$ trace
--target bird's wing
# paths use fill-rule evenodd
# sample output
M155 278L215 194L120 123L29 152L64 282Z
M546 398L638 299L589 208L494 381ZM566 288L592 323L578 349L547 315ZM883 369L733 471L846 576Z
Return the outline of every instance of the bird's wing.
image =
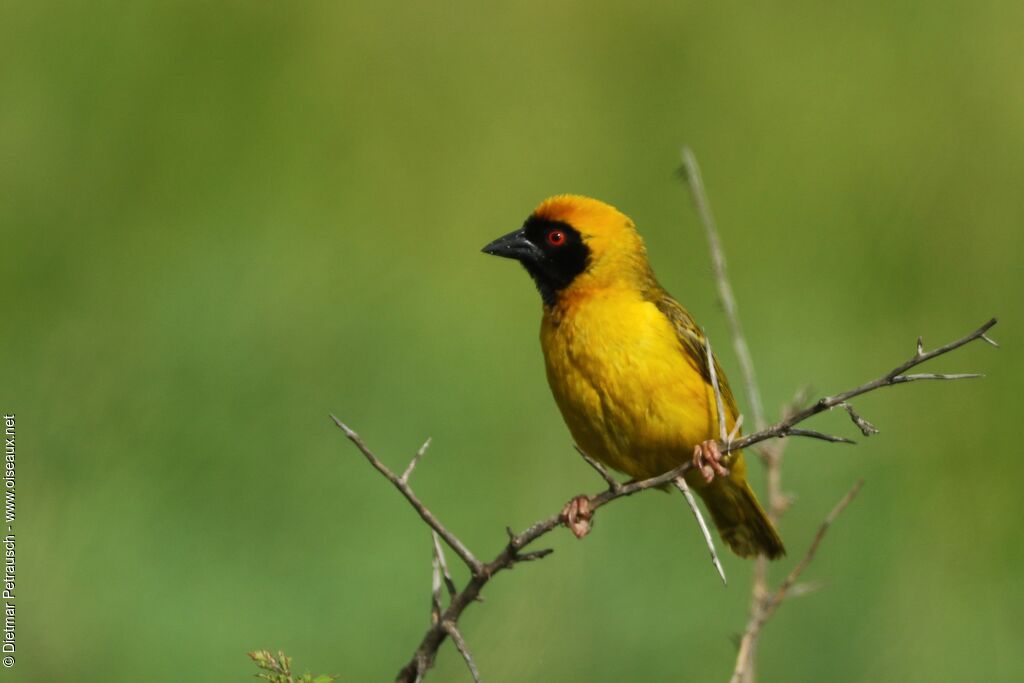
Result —
M651 292L650 299L658 309L672 323L679 341L684 351L695 363L705 381L711 386L711 376L707 359L707 352L705 336L690 314L664 290L659 287ZM739 415L735 400L725 375L716 357L712 354L716 376L724 404L734 417Z

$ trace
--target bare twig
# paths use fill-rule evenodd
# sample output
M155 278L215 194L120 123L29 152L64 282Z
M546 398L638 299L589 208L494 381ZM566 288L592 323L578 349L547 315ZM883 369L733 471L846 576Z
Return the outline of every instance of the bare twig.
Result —
M766 424L762 400L757 382L753 363L739 317L738 310L727 273L724 253L705 190L699 165L693 152L687 146L682 149L682 171L689 187L696 211L704 228L719 294L732 334L734 347L740 364L749 405L754 417L755 430L764 428ZM766 466L768 489L768 517L774 522L786 507L787 499L781 491L781 461L785 446L783 441L775 441L772 447L759 448L754 451ZM756 559L752 588L751 614L757 607L758 602L766 591L768 562L762 555ZM714 362L709 358L709 364L714 378ZM753 683L752 669L747 683ZM728 444L734 440L734 435L729 435ZM733 430L738 432L739 420ZM756 649L756 641L750 651Z
M845 409L851 419L861 432L866 437L879 433L879 430L871 423L859 415L849 403L843 402L838 405Z
M771 615L813 559L825 536L837 518L848 506L859 492L864 483L864 479L858 479L843 498L839 501L826 517L820 526L804 556L780 585L774 596L767 603L767 618Z
M723 584L727 584L726 574L717 554L710 531L684 478L681 476L676 478L673 482L677 489L682 493L695 517L706 544L709 550L712 562L722 580Z
M445 630L452 639L456 647L462 656L469 669L475 683L480 683L481 679L478 670L465 641L454 622L445 622L444 625Z
M332 414L331 420L343 431L345 435L367 459L375 469L379 472L397 488L418 513L425 523L438 533L453 550L466 564L474 575L480 573L483 567L466 546L435 517L417 497L404 479L398 476L372 453L358 434ZM412 471L410 466L406 471Z
M696 520L709 551L711 560L723 583L727 584L725 572L717 553L712 536L701 512L683 476L678 476L673 482L677 489L682 493ZM707 358L707 363L710 370L711 383L716 403L716 418L719 426L720 440L724 443L731 440L727 432L725 413L721 391L716 372L714 357L709 336L705 333L705 347Z
M728 443L736 439L741 432L742 425L745 417L741 414L736 417L732 430L725 438L723 442Z
M790 599L804 596L819 591L823 586L823 582L819 581L809 581L811 582L806 582L795 584L788 590L787 598Z
M714 393L716 404L717 420L719 428L719 439L723 445L727 442L727 431L725 413L721 391L715 365L715 361L711 346L710 337L704 332L706 359L708 365L712 388Z
M720 298L731 328L736 355L741 367L755 429L760 430L767 424L750 352L740 322L736 301L727 274L725 256L704 187L701 172L695 156L690 147L684 147L681 154L684 174L708 240Z
M828 434L814 430L798 428L794 428L786 431L785 436L800 436L817 439L833 443L838 443L855 444L856 442L849 438L838 436Z
M613 477L601 463L592 458L581 449L578 445L574 444L574 448L577 452L584 460L588 464L604 479L609 486L609 490L616 492L621 489L621 483Z
M493 576L522 562L541 559L552 553L551 548L522 553L524 548L562 524L560 511L516 534L510 530L507 544L493 560L480 566L463 588L455 594L437 622L430 626L409 663L400 671L396 680L405 683L421 680L428 668L433 664L437 651L450 632L443 625L449 623L456 624L466 608L479 598L481 591ZM652 488L664 486L683 474L693 466L689 461L670 472L645 480L621 484L616 491L609 489L588 497L590 508L595 510L615 500L633 495ZM398 486L388 474L390 470L377 458L356 433L332 416L336 424L345 431L346 436L389 481ZM424 515L421 510L427 510L410 490L406 497L424 520L451 547L455 548L448 537L458 541L432 514Z
M984 375L977 373L943 374L929 373L918 373L920 374L900 375L893 378L893 384L905 383L913 381L926 380L954 380L980 378Z
M971 342L985 337L987 332L997 323L997 318L992 318L972 332L954 341L927 352L917 351L911 358L882 376L836 395L823 397L811 405L796 411L776 424L753 433L723 446L723 453L748 447L771 438L790 436L810 436L805 433L794 432L795 425L861 395L886 387L908 382L906 371L927 361L955 350ZM955 374L953 375L927 375L927 379L943 379L952 380L974 378L976 374ZM925 378L912 375L908 377Z
M450 597L456 594L457 590L447 565L437 532L432 530L432 538L434 551L434 555L437 559L441 574Z
M408 480L419 461L424 455L432 442L432 438L428 437L414 456L399 479L404 483L408 482Z
M781 483L782 469L782 461L787 441L780 438L763 447L760 453L762 461L765 465L768 509L767 513L771 521L775 524L790 505L790 497L783 492ZM763 556L758 556L755 561L751 590L750 617L760 609L761 602L766 598L768 590L768 578L769 560ZM747 649L747 667L742 679L743 683L754 683L757 645L757 638L752 638ZM789 406L783 409L782 414L786 416L805 402L803 396L799 392Z
M435 544L432 556L432 574L431 597L431 623L436 624L440 622L443 609L441 590L442 583L441 564L439 550L438 546ZM434 533L436 539L436 532L431 532Z
M542 559L555 551L551 547L539 550L519 554L517 558L517 562L523 562Z
M730 683L739 683L746 674L747 668L752 661L751 648L755 646L760 630L781 604L800 576L813 559L826 534L836 519L846 508L857 494L863 484L863 480L858 480L849 491L837 504L823 521L804 556L779 586L773 594L760 601L760 607L751 617L743 634Z

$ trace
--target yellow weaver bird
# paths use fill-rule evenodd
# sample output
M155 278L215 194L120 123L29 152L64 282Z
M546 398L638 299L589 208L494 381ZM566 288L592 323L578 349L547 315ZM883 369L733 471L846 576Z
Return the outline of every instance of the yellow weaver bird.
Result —
M740 451L721 456L714 440L719 433L718 416L703 334L690 314L659 285L648 263L645 246L633 222L616 208L592 198L562 194L543 201L519 229L488 244L483 252L520 261L532 278L543 300L541 341L549 384L572 437L586 454L636 479L653 477L675 468L691 458L697 466L685 475L688 484L700 494L722 538L736 554L746 557L762 554L775 559L785 553L783 543L746 480L746 467ZM727 432L732 430L739 412L724 374L714 359L724 407Z

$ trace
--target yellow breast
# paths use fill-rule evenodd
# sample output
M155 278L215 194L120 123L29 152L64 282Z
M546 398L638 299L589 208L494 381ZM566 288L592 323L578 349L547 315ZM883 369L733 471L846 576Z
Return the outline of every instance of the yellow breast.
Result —
M587 454L633 477L651 477L673 468L689 458L696 443L718 436L714 395L693 361L684 353L671 322L650 302L643 300L639 292L626 289L604 289L563 297L556 307L546 310L542 323L541 338L549 383L561 412L576 442ZM727 416L727 423L731 428L732 416Z

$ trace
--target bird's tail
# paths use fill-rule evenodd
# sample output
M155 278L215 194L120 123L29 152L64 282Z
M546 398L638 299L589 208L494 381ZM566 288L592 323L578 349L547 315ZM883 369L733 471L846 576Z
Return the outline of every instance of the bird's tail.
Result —
M722 538L736 554L742 557L750 557L761 554L771 559L777 559L785 554L785 549L779 534L761 506L745 478L729 476L715 478L711 484L696 489L703 499Z

